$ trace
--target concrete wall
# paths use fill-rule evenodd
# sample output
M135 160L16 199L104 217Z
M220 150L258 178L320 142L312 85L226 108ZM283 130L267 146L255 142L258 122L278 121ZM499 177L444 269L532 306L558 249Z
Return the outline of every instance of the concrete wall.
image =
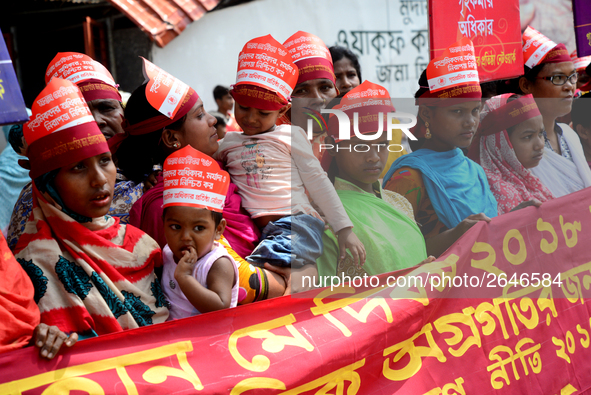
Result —
M260 0L210 13L188 27L183 33L164 48L153 47L152 58L153 62L195 89L203 99L206 109L216 108L211 92L216 84L229 85L235 82L238 54L246 42L250 39L271 33L278 41L283 42L299 29L318 35L329 46L337 44L348 46L360 57L363 78L385 86L393 97L412 97L418 86L418 77L428 62L428 44L426 0L418 1L406 18L400 13L400 0ZM418 33L423 34L416 39Z
M258 0L252 2L210 13L188 27L183 33L164 48L153 46L152 58L155 63L194 88L202 98L208 110L216 107L211 93L216 84L231 85L235 80L238 53L249 39L271 33L281 43L298 30L308 31L321 37L328 46L337 44L349 47L360 57L363 78L385 86L393 97L412 97L418 87L417 79L428 62L428 27L427 0L411 0L408 12L401 8L401 0ZM528 23L555 41L566 43L569 52L575 49L571 0L520 0L522 31ZM495 4L500 5L500 0L495 0Z

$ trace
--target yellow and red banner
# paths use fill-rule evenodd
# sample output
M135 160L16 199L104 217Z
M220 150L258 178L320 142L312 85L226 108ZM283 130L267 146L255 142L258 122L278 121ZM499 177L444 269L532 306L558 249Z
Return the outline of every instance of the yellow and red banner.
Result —
M490 224L478 223L434 263L366 280L375 286L326 288L309 292L306 297L285 297L79 342L51 361L40 360L34 347L0 355L0 394L61 394L68 393L117 394L179 393L280 394L365 394L370 393L431 394L579 394L591 390L591 304L588 297L591 284L591 188L548 202L539 208L530 207L494 219Z

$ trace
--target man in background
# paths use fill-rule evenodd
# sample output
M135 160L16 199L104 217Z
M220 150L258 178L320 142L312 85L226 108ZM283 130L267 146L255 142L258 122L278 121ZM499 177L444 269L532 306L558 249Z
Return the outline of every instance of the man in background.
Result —
M226 132L242 132L241 128L237 124L232 112L234 105L234 100L230 94L228 88L220 85L219 85L214 88L213 93L214 98L216 103L218 107L217 111L211 111L210 114L216 117L221 116L226 120Z

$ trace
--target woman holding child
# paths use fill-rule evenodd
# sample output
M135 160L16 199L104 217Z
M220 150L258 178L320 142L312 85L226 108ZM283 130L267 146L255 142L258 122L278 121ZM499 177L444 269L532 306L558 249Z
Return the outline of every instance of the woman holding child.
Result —
M133 180L141 180L156 166L161 166L167 156L189 145L204 154L212 156L218 148L215 118L205 111L202 101L194 90L148 61L144 60L144 66L150 81L135 90L128 101L125 111L126 121L126 134L114 140L112 145L121 159L119 164L126 176ZM242 207L241 197L236 193L236 186L231 183L225 201L223 212L226 223L226 228L221 242L232 247L228 250L239 264L241 292L238 303L246 303L282 295L285 291L285 282L280 275L248 264L243 258L251 252L259 238L260 233L248 214ZM163 218L163 180L161 175L156 185L144 194L140 200L133 205L129 223L134 224L156 239L162 248L166 245ZM158 111L163 101L163 88L153 93L150 88L154 85L156 78L170 78L183 88L173 108L162 112Z
M152 238L135 228L119 224L118 218L107 215L112 201L117 171L105 138L91 114L78 88L69 81L54 77L33 104L33 120L24 125L24 135L27 145L26 155L29 159L30 176L33 180L33 211L15 248L15 257L30 277L35 288L35 300L41 312L41 322L56 326L65 333L76 332L83 338L134 328L165 321L169 314L159 283L154 274L154 268L162 264L160 249ZM60 112L42 126L35 122L36 115L45 113L49 108L56 108L63 113L66 100L70 108L69 117L61 117ZM38 99L51 96L55 99L44 103ZM71 142L64 146L63 141Z

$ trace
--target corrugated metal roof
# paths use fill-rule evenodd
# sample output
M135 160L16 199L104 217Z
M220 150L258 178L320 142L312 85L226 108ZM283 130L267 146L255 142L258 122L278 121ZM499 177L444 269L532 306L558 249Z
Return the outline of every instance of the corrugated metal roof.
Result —
M207 12L213 9L221 0L108 0L135 23L156 42L158 46L163 47L182 32L190 23L199 19Z
M45 0L47 3L47 1L54 2L71 3L90 4L94 4L107 3L107 1L105 0Z

